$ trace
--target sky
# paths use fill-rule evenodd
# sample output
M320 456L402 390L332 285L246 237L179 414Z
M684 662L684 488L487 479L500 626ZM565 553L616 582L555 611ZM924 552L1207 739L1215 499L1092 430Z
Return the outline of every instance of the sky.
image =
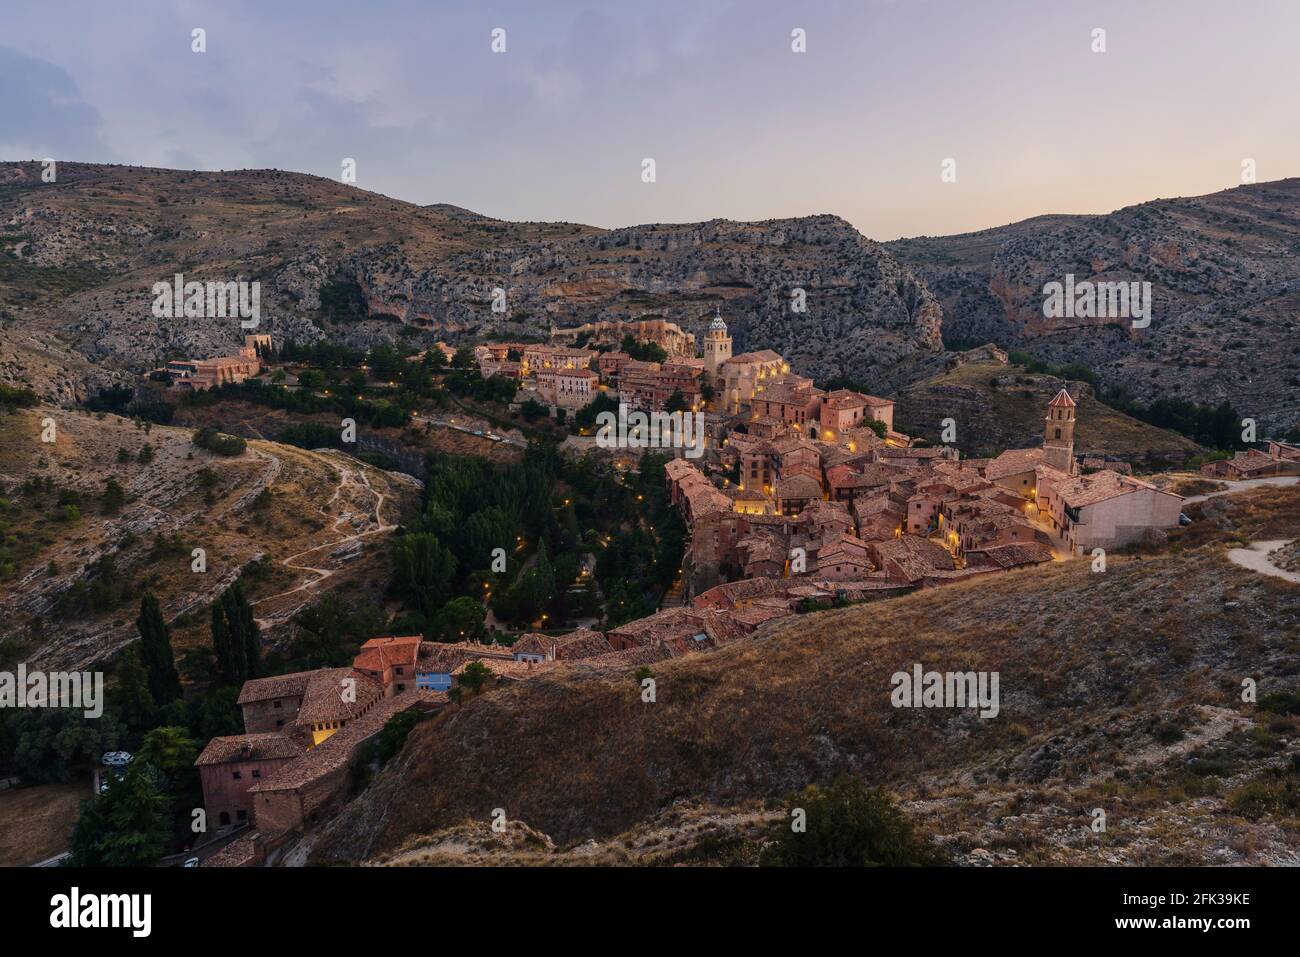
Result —
M0 160L44 158L195 169L278 168L339 178L346 158L355 160L356 186L419 204L447 202L503 219L581 222L606 227L725 218L751 220L834 212L876 240L975 231L1046 213L1097 213L1160 197L1202 194L1241 184L1243 161L1253 160L1259 182L1300 175L1300 3L1295 0L688 0L527 0L523 2L407 0L65 0L0 1ZM193 51L195 29L203 29L206 52ZM497 29L504 30L505 52L491 49ZM643 181L645 159L654 159L654 181ZM794 52L796 30L803 32L805 52Z

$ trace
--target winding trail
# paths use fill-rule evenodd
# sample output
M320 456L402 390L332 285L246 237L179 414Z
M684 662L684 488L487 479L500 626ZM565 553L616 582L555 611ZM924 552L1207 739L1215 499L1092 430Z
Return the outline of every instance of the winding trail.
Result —
M322 514L328 514L327 510L345 490L362 486L374 497L373 514L365 517L374 527L310 547L281 559L278 563L286 568L315 576L286 591L261 598L251 604L255 606L313 588L336 574L339 569L318 567L301 561L304 557L326 549L335 549L377 534L384 534L395 530L399 525L383 523L382 509L386 498L384 493L372 487L364 470L359 468L354 470L331 458L330 463L339 475L339 482L331 496L320 509ZM298 611L300 605L266 618L255 618L262 629L273 627L285 621ZM335 517L331 526L331 532L339 532L342 526L354 519L354 513L345 509Z
M1236 564L1256 572L1300 584L1300 572L1287 571L1274 565L1269 559L1270 555L1278 549L1287 544L1288 539L1252 542L1248 548L1231 549L1228 553L1228 558Z

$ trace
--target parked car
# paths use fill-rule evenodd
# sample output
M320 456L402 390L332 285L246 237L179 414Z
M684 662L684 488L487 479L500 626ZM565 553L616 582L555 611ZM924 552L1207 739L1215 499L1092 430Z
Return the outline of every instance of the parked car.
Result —
M129 753L124 751L112 751L104 754L102 758L103 764L107 767L126 767L131 761L133 756Z
M1179 522L1180 526L1186 526L1191 524L1192 520L1189 516L1184 513L1180 513L1179 518Z
M200 859L196 856L192 856L185 860L182 866L188 868L200 866Z

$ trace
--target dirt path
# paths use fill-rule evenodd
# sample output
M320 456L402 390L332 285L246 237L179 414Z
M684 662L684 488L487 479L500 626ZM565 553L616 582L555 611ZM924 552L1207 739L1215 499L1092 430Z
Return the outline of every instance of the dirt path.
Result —
M1288 540L1255 541L1247 548L1229 550L1228 557L1234 563L1258 573L1280 578L1300 585L1300 573L1278 568L1269 559L1270 554L1288 543Z
M1273 476L1258 479L1238 480L1221 480L1228 488L1218 491L1184 498L1183 505L1191 504L1223 495L1232 494L1262 486L1285 486L1300 483L1300 477L1294 476Z
M382 515L386 495L372 487L364 470L351 468L338 461L330 460L339 477L339 482L330 498L319 510L328 515L327 509L346 491L361 486L374 497L373 510L366 518L374 527L310 547L281 559L279 563L286 568L315 576L286 591L259 599L251 604L255 606L310 589L336 574L337 568L324 568L301 562L304 557L326 549L335 549L371 536L391 532L397 528L397 524L385 524ZM264 618L255 618L260 628L266 629L279 624L291 617L301 606ZM345 509L334 517L331 531L338 532L344 524L352 521L355 515Z

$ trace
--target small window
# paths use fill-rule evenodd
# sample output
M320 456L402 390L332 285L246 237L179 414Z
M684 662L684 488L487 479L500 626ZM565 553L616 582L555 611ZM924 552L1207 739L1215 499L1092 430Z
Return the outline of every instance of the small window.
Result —
M233 779L238 780L242 779L242 772L238 770L232 771Z
M282 702L278 699L273 702L273 709L280 709L282 706Z
M261 777L260 769L253 769L251 773L252 778L256 779Z

